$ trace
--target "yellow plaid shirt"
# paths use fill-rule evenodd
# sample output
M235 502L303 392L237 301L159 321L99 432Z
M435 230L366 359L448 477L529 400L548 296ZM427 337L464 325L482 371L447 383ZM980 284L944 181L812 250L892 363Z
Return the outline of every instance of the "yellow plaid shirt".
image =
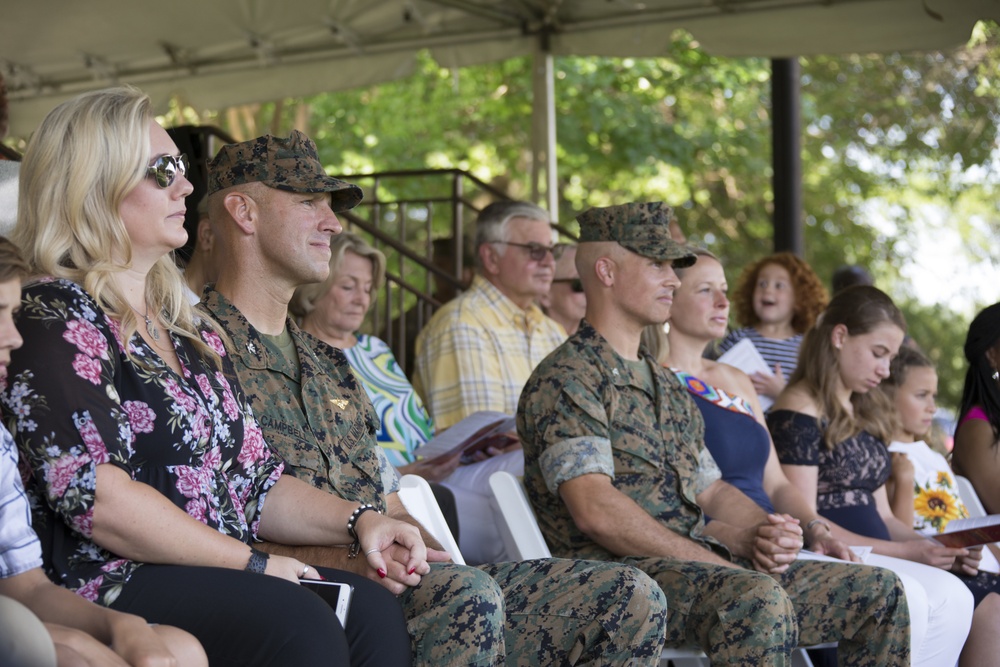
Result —
M522 310L482 276L476 276L468 290L438 311L417 338L414 386L430 411L437 429L447 428L474 412L486 410L515 414L521 391L538 363L566 339L564 329L533 304L526 310Z

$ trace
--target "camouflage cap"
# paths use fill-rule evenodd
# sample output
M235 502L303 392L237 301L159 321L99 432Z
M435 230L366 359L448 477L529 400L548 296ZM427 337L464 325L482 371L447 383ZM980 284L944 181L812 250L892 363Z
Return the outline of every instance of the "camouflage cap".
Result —
M332 207L335 212L349 210L361 202L363 194L361 188L353 184L328 176L319 160L315 143L299 130L294 130L287 139L266 135L247 141L223 146L215 157L208 165L208 195L233 186L253 182L260 182L273 188L288 191L306 193L330 192L332 196Z
M673 217L672 209L661 202L644 203L632 203L600 208L592 208L577 216L580 227L580 242L612 241L647 258L659 260L670 260L675 268L684 268L692 265L697 258L670 237L669 223Z

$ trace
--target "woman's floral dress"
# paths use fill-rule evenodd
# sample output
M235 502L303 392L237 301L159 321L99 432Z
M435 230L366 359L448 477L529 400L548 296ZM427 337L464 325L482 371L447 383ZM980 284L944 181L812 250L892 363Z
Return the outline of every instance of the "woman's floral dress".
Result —
M183 371L181 376L167 366L137 333L127 342L137 363L128 360L117 322L109 318L88 293L72 281L47 279L26 286L17 323L25 344L14 352L2 393L5 420L19 446L26 468L26 486L32 499L34 526L42 541L48 570L63 584L89 599L109 606L141 563L122 558L92 542L92 529L97 465L109 463L127 472L132 479L149 484L193 518L246 543L254 541L266 493L282 473L283 463L267 446L245 400L220 338L208 326L198 329L204 341L223 356L221 369L200 356L190 341L161 329L160 335L170 337Z

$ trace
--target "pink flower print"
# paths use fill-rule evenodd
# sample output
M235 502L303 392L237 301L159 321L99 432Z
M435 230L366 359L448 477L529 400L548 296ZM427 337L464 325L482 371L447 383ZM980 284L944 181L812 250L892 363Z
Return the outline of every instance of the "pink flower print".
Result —
M228 380L222 372L217 371L215 374L216 379L223 388L223 408L228 418L232 421L236 421L239 416L239 411Z
M101 363L95 358L89 357L79 353L76 353L72 366L78 377L86 380L98 386L101 382Z
M105 317L105 321L112 333L120 352L124 352L125 348L122 339L120 325L118 321L109 317Z
M46 485L48 489L49 498L55 500L61 499L72 482L79 468L87 463L88 459L67 454L51 462L45 473Z
M200 332L202 338L207 345L222 357L226 356L226 350L221 338L216 332L203 330Z
M92 537L93 525L93 506L90 506L84 514L75 515L71 521L71 527L79 534L87 538Z
M245 510L248 500L253 489L249 483L245 482L238 486L234 485L231 479L228 482L230 496L237 500L234 504L238 522L242 525L247 525Z
M126 565L129 561L126 559L116 559L103 564L100 569L104 572L111 572L121 567Z
M214 404L217 399L213 390L210 380L206 374L197 374L195 379L200 388L203 395L207 398L210 403Z
M97 600L100 587L103 581L103 575L91 580L81 587L76 590L76 594L92 602L96 602Z
M177 382L172 378L167 378L164 382L163 386L167 393L184 412L189 414L194 412L197 407L196 401L190 396L185 393Z
M206 476L211 476L215 471L219 471L222 466L222 452L220 447L216 446L207 450L203 456L201 462L201 469L205 471Z
M201 496L206 486L209 477L204 468L197 468L189 466L178 466L174 469L177 476L176 488L184 497L193 499Z
M208 509L207 516L213 525L217 525L220 523L219 518L220 515L218 507L213 504Z
M244 439L242 448L238 456L238 461L243 465L245 469L252 470L256 467L257 462L266 458L266 446L262 433L255 420L246 420L244 424Z
M210 416L200 405L196 405L193 413L190 418L190 433L192 440L192 446L196 446L197 444L207 440L211 433L211 427Z
M147 403L140 401L125 401L123 406L128 416L131 428L133 434L131 440L134 444L136 433L152 433L154 429L154 423L156 416L155 411L150 408Z
M95 424L88 414L76 421L77 429L89 454L95 465L106 463L110 461L110 457L102 437Z
M79 351L93 358L108 359L107 348L107 341L96 326L87 320L79 319L67 322L67 329L63 334L63 338L77 346Z
M194 519L206 524L208 523L207 516L207 501L203 498L199 497L188 501L185 505L185 512Z

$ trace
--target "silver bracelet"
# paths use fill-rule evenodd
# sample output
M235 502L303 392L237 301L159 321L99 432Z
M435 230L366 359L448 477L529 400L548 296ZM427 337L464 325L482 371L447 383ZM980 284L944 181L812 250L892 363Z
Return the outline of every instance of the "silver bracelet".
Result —
M826 528L827 531L832 534L832 530L829 524L825 521L821 519L817 518L808 522L805 527L805 532L809 531L816 525L820 525Z
M356 525L358 520L363 513L370 510L382 514L373 504L366 503L359 506L352 514L347 523L347 531L354 541L350 546L348 554L348 558L353 559L357 557L361 550L361 546L360 539L356 531Z

